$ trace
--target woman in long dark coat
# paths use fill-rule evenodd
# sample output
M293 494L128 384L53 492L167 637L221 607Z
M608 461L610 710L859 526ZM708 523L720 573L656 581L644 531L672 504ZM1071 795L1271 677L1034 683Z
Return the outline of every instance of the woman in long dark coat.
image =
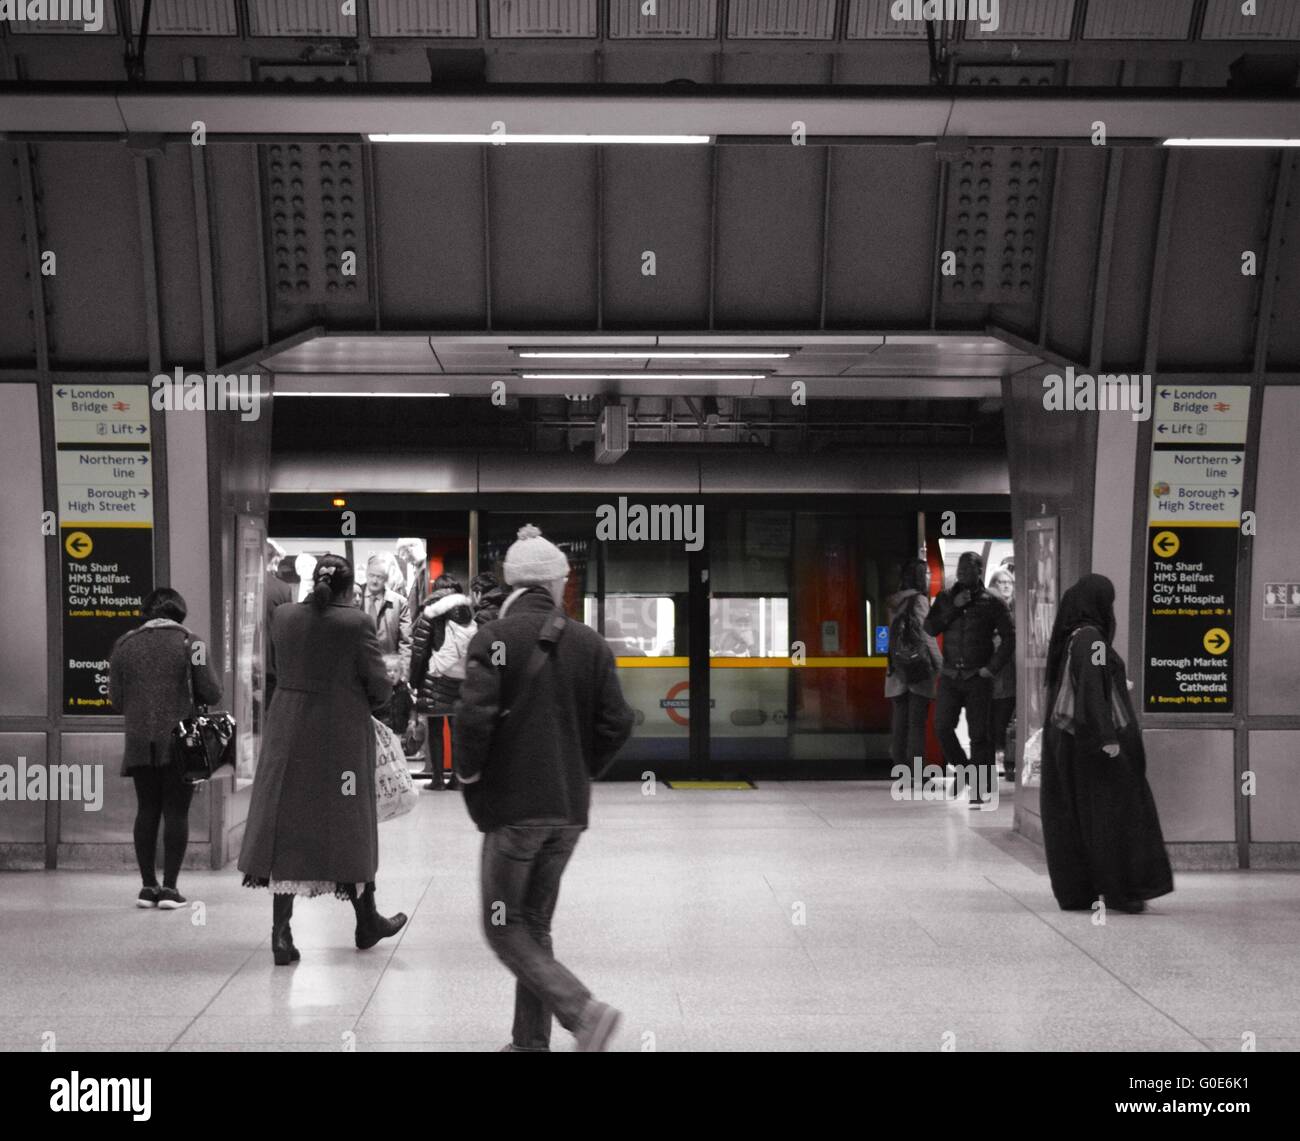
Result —
M269 887L273 894L272 950L275 963L282 966L300 958L289 931L294 896L330 894L352 900L356 913L356 946L362 950L397 932L407 922L404 913L387 919L376 912L374 880L379 860L375 779L376 754L371 712L386 705L392 692L371 618L352 604L353 570L348 560L329 554L315 564L312 593L306 601L277 607L270 632L276 692L268 713L238 867L245 873L244 886Z
M1107 908L1133 913L1144 910L1146 901L1173 891L1173 878L1154 801L1146 777L1142 737L1129 694L1124 663L1112 646L1115 627L1113 583L1103 575L1088 574L1063 595L1048 647L1048 717L1044 730L1040 809L1047 862L1053 892L1062 910L1088 910L1100 895ZM1058 694L1067 679L1074 687L1075 703L1072 723L1065 730L1051 723ZM1105 665L1096 663L1103 645Z

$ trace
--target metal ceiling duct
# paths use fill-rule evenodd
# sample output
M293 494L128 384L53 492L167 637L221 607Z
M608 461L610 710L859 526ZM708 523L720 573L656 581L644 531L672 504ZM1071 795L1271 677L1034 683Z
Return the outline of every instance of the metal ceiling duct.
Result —
M195 119L206 123L209 140L288 137L303 134L334 138L375 133L440 131L481 135L494 120L509 122L513 133L565 132L619 135L693 135L788 141L788 125L794 117L810 123L810 135L842 137L847 141L964 139L1089 144L1094 119L1107 122L1111 145L1128 140L1141 144L1189 134L1235 139L1296 137L1300 102L1295 93L1255 95L1209 89L1023 88L952 92L921 88L750 89L700 88L679 92L644 87L559 90L553 85L495 87L466 94L432 91L424 84L332 86L324 90L275 89L221 84L91 85L0 82L0 131L7 137L122 137L130 133L189 138Z

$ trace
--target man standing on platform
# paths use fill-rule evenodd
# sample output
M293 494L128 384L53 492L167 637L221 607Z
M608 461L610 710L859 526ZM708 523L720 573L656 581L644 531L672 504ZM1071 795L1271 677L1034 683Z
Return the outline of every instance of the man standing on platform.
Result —
M990 724L994 678L1014 653L1014 633L1009 612L1002 599L983 588L983 558L971 550L960 555L955 586L939 593L923 625L926 632L936 636L943 634L943 660L934 722L946 763L957 769L959 790L965 773L971 783L970 808L982 808L991 798L994 778L994 749ZM971 755L968 759L955 733L963 706L966 711ZM994 634L1000 640L994 649Z

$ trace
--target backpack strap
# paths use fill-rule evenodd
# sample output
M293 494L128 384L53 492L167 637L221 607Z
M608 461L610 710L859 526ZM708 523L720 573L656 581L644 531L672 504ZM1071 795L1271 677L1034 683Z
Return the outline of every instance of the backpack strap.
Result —
M513 726L522 720L522 713L527 709L534 692L534 682L545 666L550 661L567 624L567 620L563 612L557 612L548 618L542 627L528 665L510 706L500 712L498 719L498 731L500 735L496 743L499 747L503 736L511 732Z

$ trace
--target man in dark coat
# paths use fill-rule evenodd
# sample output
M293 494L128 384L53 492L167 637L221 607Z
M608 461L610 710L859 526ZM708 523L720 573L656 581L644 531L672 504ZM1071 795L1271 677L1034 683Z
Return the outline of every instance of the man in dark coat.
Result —
M490 946L517 978L513 1039L507 1051L548 1051L552 1014L577 1038L579 1051L606 1049L620 1016L612 1007L593 998L590 991L553 957L550 927L562 875L588 819L591 780L609 764L632 730L633 714L622 696L611 651L595 630L565 619L561 607L569 565L563 553L529 524L508 551L504 566L506 581L516 588L502 607L500 616L479 630L470 643L466 677L456 709L453 758L471 816L485 835L482 862L483 924Z
M994 779L994 750L990 723L994 678L1014 653L1014 633L1008 609L1001 599L985 589L982 582L984 566L981 556L971 550L960 555L956 585L940 593L924 622L924 631L934 636L945 635L942 647L943 661L934 721L946 763L955 767L959 782L965 773L971 786L970 807L978 808L989 802ZM969 761L955 732L963 705L967 713L971 754ZM994 634L999 640L994 649Z

